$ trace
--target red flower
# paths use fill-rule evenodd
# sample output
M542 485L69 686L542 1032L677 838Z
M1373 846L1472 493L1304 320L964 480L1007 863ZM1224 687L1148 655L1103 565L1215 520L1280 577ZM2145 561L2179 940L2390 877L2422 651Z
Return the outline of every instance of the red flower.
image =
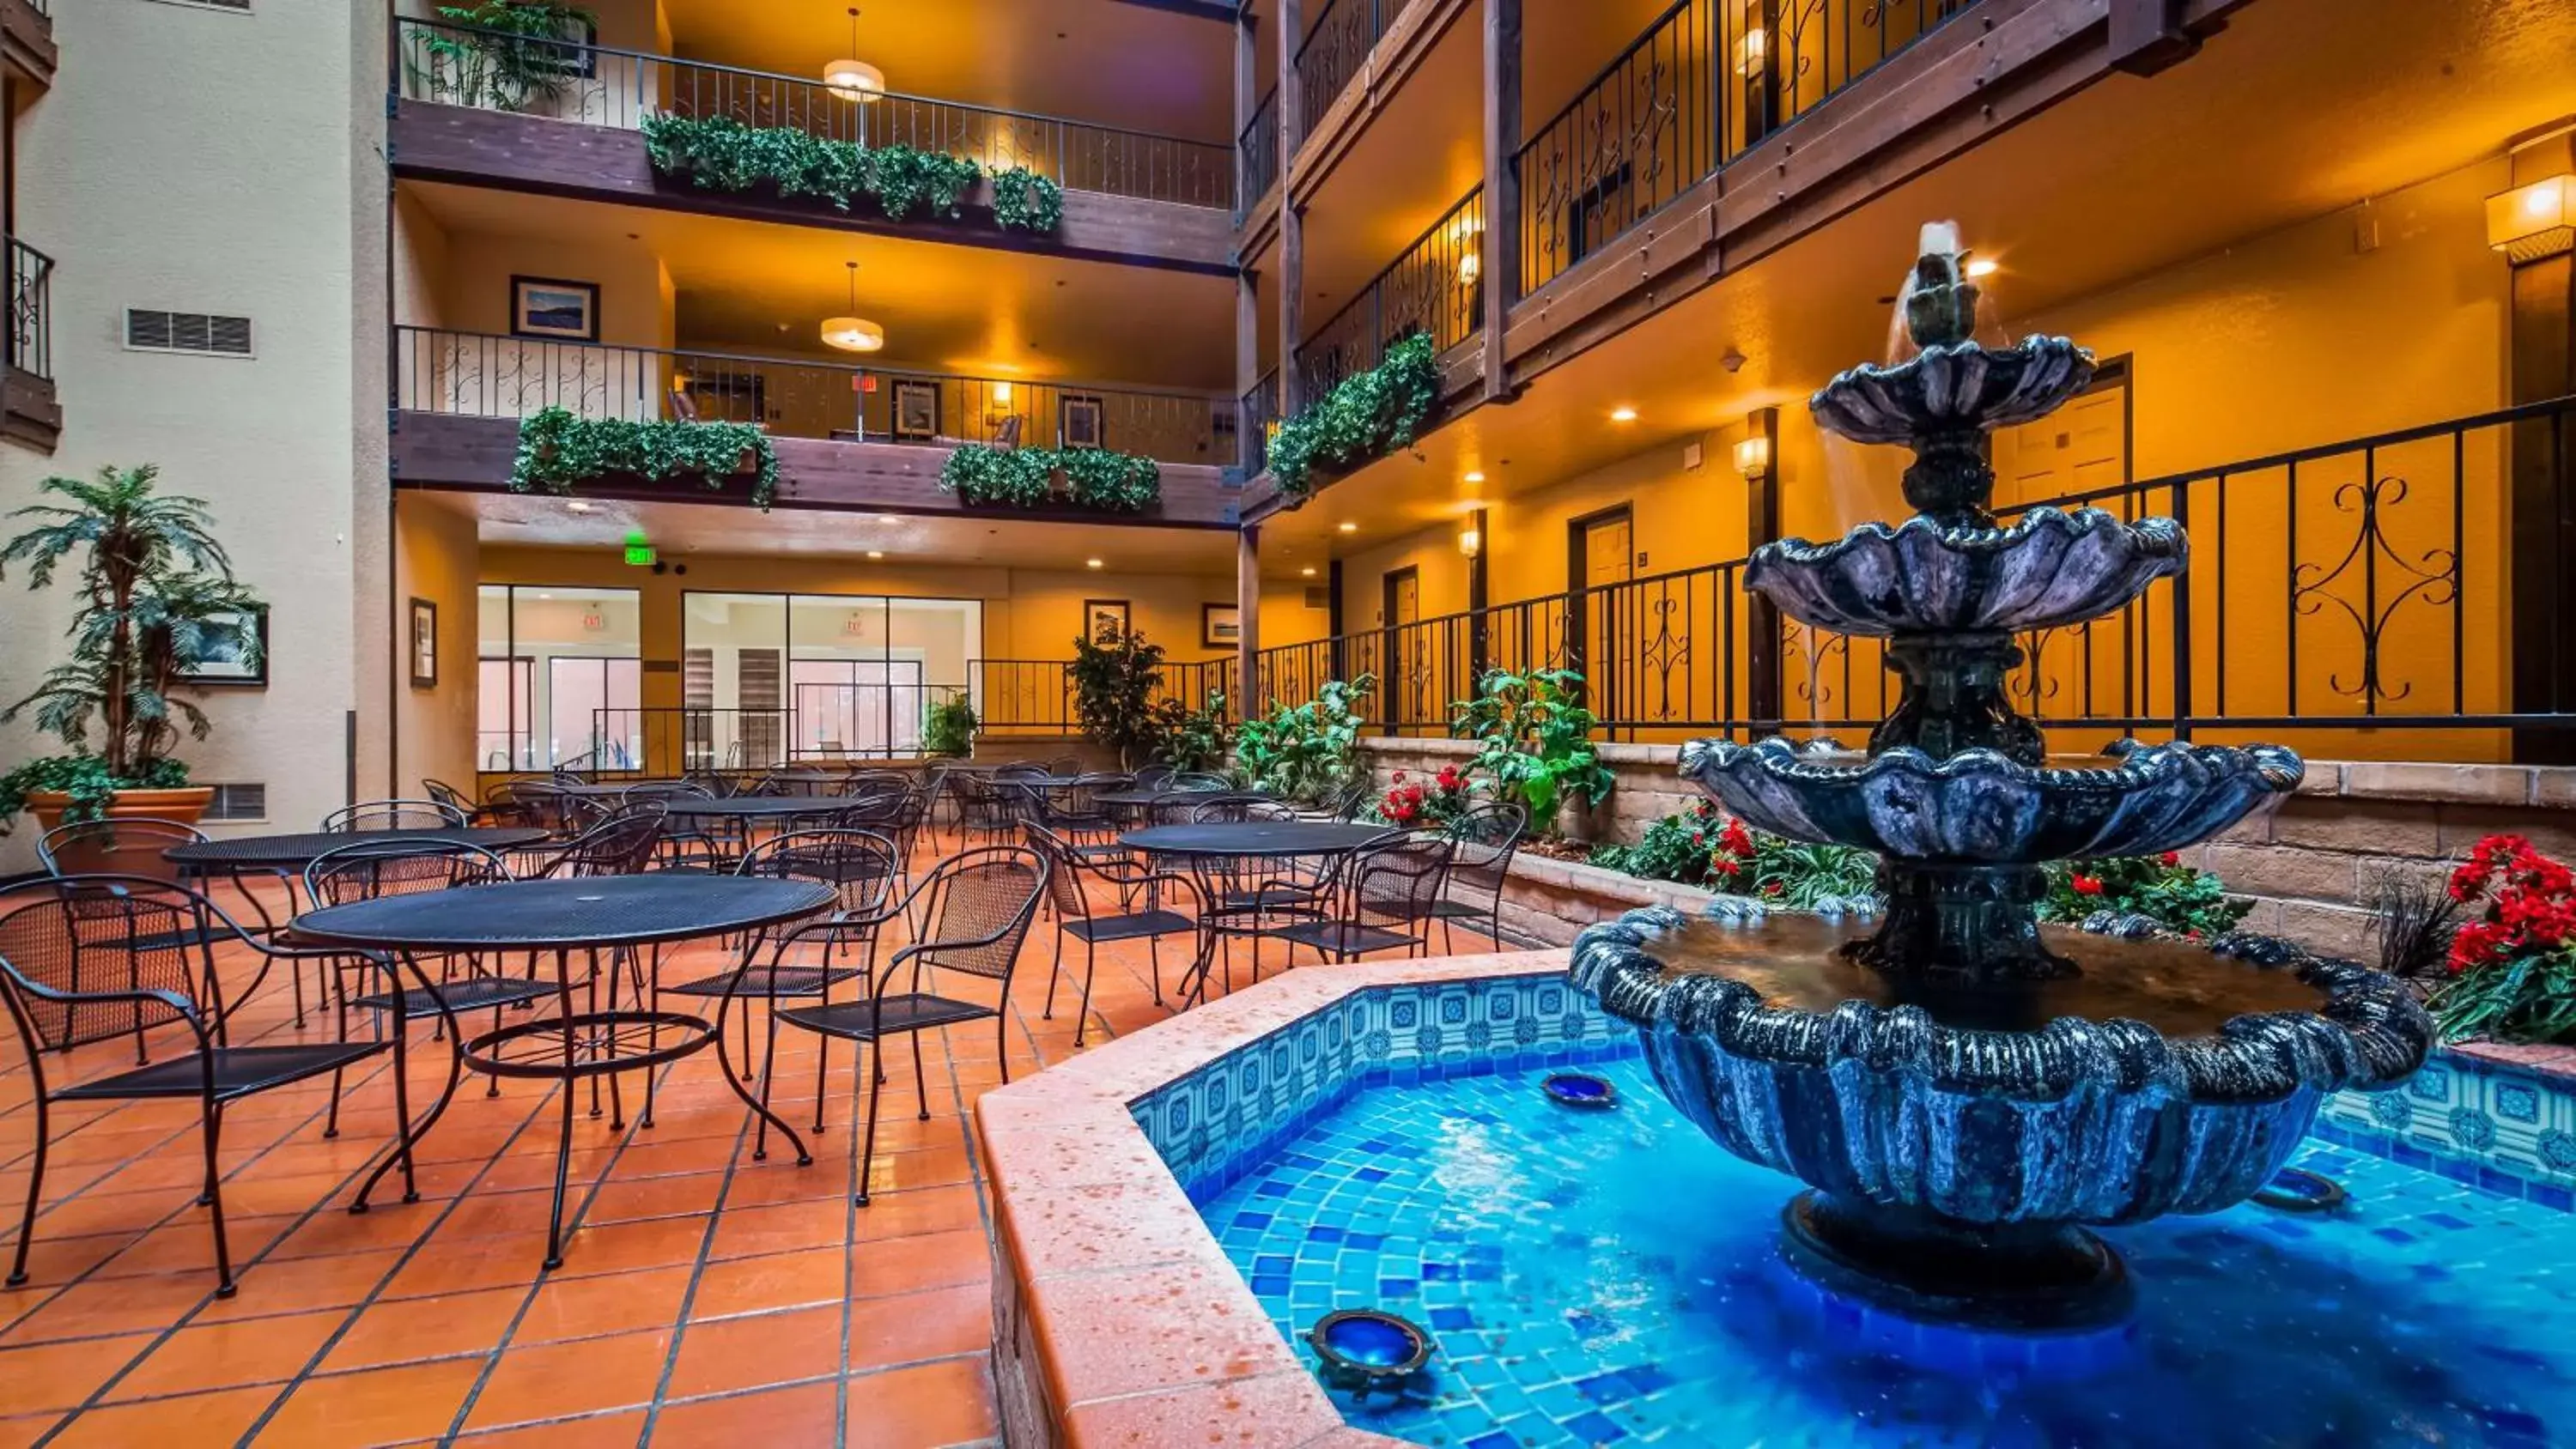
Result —
M1784 888L1781 882L1774 881L1764 885L1762 892L1765 896L1775 897L1783 894Z
M2104 888L2101 879L2089 875L2077 874L2071 877L2070 886L2078 895L2097 896L2102 894Z
M2162 853L2159 858L2162 865L2168 868L2179 866L2181 862L2178 851L2169 850Z
M1720 854L1712 858L1709 864L1710 871L1730 878L1738 875L1742 868L1740 862L1726 855Z
M1438 773L1437 780L1440 787L1444 790L1456 790L1461 784L1458 768L1454 765L1444 765Z
M1742 858L1750 858L1755 852L1755 846L1749 831L1740 820L1729 819L1721 833L1719 848L1730 855Z

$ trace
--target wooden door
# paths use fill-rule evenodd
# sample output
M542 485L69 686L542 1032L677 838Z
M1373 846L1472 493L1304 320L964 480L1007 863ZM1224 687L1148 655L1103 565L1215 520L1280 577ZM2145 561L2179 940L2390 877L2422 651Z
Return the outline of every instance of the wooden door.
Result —
M1622 686L1630 673L1635 649L1635 611L1630 590L1614 587L1635 579L1632 510L1623 505L1573 520L1569 525L1569 581L1568 638L1575 650L1573 666L1586 676L1589 705L1605 719L1622 716Z
M1422 616L1418 569L1410 566L1387 573L1383 578L1381 621L1385 629L1380 653L1387 673L1380 683L1390 731L1400 731L1404 726L1435 721L1441 717L1440 702L1429 698L1431 687L1427 630L1405 627L1418 624Z

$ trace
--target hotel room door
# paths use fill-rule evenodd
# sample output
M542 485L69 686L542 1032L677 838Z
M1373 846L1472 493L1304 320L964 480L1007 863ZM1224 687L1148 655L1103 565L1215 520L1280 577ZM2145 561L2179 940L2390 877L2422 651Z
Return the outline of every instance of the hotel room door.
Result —
M1588 706L1605 718L1618 717L1626 664L1635 653L1633 591L1612 587L1634 580L1633 522L1630 507L1624 505L1575 519L1569 523L1569 582L1567 636L1571 657L1568 665L1586 675Z

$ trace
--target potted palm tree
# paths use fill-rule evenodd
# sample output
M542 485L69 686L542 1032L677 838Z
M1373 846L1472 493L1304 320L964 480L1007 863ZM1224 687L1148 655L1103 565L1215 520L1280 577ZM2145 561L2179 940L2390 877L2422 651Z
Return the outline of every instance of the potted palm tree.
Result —
M203 499L156 493L156 467L104 468L94 481L55 477L41 483L41 492L67 501L22 507L10 516L36 520L35 526L0 546L0 578L11 565L24 565L31 589L46 589L66 560L77 560L81 611L68 631L69 659L46 673L32 692L0 712L0 723L26 716L69 748L69 753L27 761L0 776L0 829L25 809L44 827L105 815L144 815L193 822L211 801L211 789L187 787L187 767L171 754L183 735L203 740L211 727L201 708L180 693L194 674L211 665L234 663L255 669L260 661L257 596L235 580Z

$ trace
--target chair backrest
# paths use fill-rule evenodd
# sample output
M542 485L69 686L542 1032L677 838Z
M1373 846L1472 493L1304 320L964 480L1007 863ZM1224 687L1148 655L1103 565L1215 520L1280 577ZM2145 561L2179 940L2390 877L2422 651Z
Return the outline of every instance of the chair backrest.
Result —
M59 1050L178 1021L184 1013L161 1001L72 1002L53 995L109 991L167 992L187 1003L187 1012L219 1022L224 1011L209 939L213 920L225 919L195 892L174 882L140 875L92 874L38 880L0 891L0 988L5 988L11 1013L33 1050Z
M834 828L782 834L751 849L736 866L736 875L809 881L822 884L835 891L841 913L868 914L881 910L900 871L900 853L895 843L884 835L867 830Z
M685 780L703 790L709 798L729 798L739 787L739 783L730 777L710 770L692 770L686 775Z
M1351 860L1347 877L1350 893L1363 914L1415 921L1427 915L1442 895L1453 856L1454 842L1446 836L1430 832L1399 833L1362 848Z
M303 874L308 899L323 906L506 881L514 877L502 857L471 844L449 841L369 841L362 838L313 858Z
M648 865L665 829L665 814L660 803L647 801L626 806L576 837L548 869L549 875L578 877L638 874Z
M1345 784L1323 807L1333 820L1345 823L1355 822L1376 793L1371 780L1364 776Z
M422 784L425 797L435 803L452 809L470 818L477 808L477 802L457 788L435 779L424 778Z
M1047 770L1049 774L1060 777L1077 777L1084 773L1082 760L1074 755L1057 756L1047 762Z
M208 836L189 824L155 817L107 817L59 825L42 836L37 843L38 859L48 874L56 876L103 873L117 873L177 881L182 869L164 858L164 852L174 846L204 842Z
M1029 848L1004 846L969 850L940 862L915 895L924 902L921 918L926 924L915 950L921 963L1001 981L1005 990L1051 873L1046 858Z
M1061 921L1087 920L1091 913L1081 878L1078 860L1065 839L1047 826L1034 822L1024 822L1022 826L1023 843L1047 863L1047 898Z
M1522 805L1505 801L1477 805L1451 822L1445 832L1455 844L1451 876L1454 884L1469 885L1484 893L1499 893L1526 829L1527 811Z
M914 778L901 770L863 770L851 771L841 782L840 793L855 800L880 795L901 795L914 789Z
M1176 775L1175 769L1168 765L1158 763L1147 765L1136 771L1133 777L1133 787L1140 790L1150 790L1162 788Z
M1166 783L1169 789L1184 791L1231 791L1234 784L1222 774L1203 772L1181 772L1173 774Z
M321 829L327 833L348 833L372 831L445 829L462 827L468 823L469 811L432 800L396 800L364 802L335 811L323 818Z
M1191 823L1232 822L1294 818L1295 811L1266 796L1252 793L1211 793L1206 798L1184 802L1189 809Z
M620 802L663 801L686 798L701 799L714 797L713 790L701 782L685 781L647 781L630 786L620 794Z

